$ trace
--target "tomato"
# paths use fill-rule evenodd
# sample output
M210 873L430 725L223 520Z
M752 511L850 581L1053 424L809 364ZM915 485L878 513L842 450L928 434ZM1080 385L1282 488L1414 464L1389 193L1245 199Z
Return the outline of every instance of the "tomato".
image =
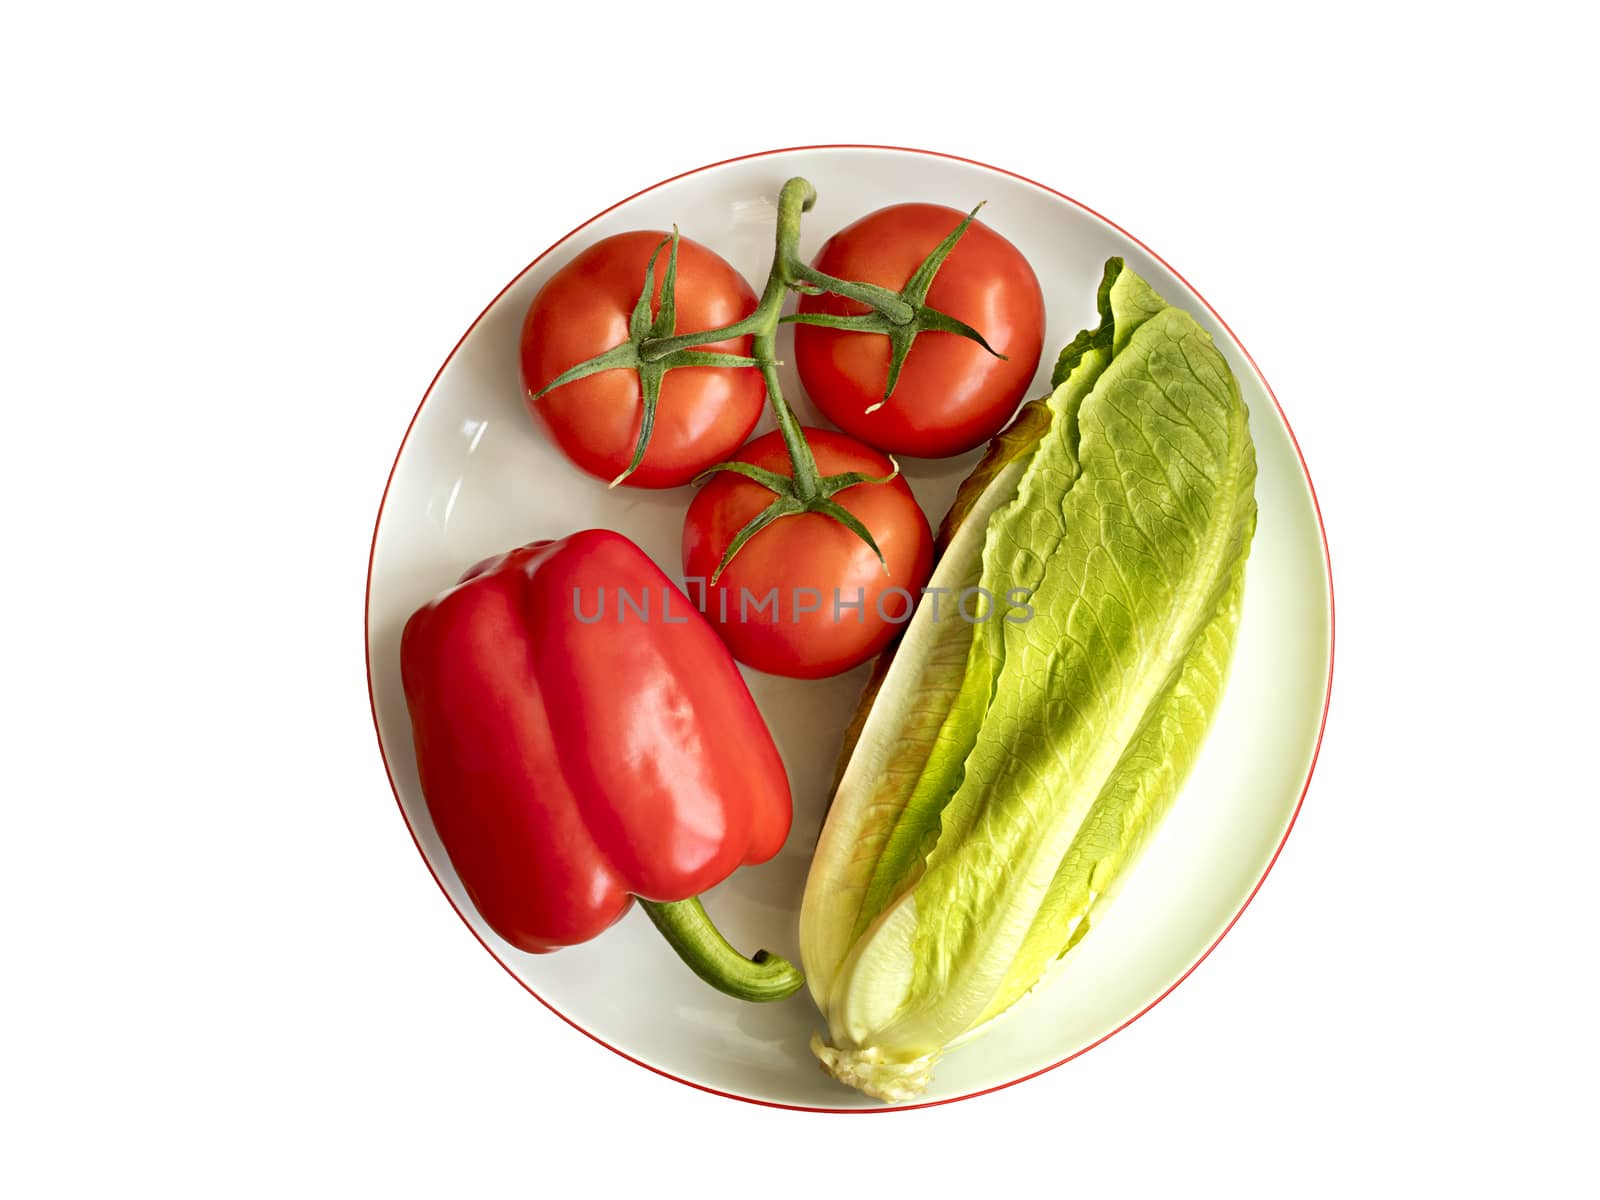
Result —
M800 679L833 675L862 663L882 650L908 618L932 569L932 538L929 523L902 476L881 484L861 483L836 493L834 500L867 527L883 554L883 562L859 536L829 516L812 512L781 517L746 542L713 586L695 581L710 580L734 536L772 501L773 493L759 483L729 472L719 472L697 493L686 514L681 546L690 599L703 599L704 611L737 659L759 670ZM836 431L804 430L822 476L859 471L875 477L887 476L895 469L887 457ZM792 466L780 434L774 431L751 442L734 458L792 478Z
M976 328L1005 361L964 336L944 331L920 332L910 350L891 398L874 412L867 409L883 400L890 360L889 339L880 334L795 325L795 357L802 384L821 412L841 429L880 449L922 457L943 457L969 450L994 436L1014 412L1036 372L1043 343L1044 303L1038 280L1022 254L1006 239L975 219L934 276L925 304ZM903 288L914 271L966 215L954 209L925 204L902 204L875 211L840 231L825 243L812 265L837 278L874 283L895 290ZM871 311L863 304L826 294L801 298L800 311L851 315Z
M632 369L610 369L563 385L535 401L531 396L567 369L627 341L630 315L642 291L647 264L666 234L639 230L609 237L585 249L542 287L528 310L521 334L521 367L527 407L567 456L584 471L610 482L629 466L637 444L643 412L639 377ZM642 489L684 485L707 467L729 457L749 435L762 412L765 394L760 372L753 368L677 367L663 377L653 433L640 467L623 482ZM682 334L731 324L753 312L758 300L748 284L722 257L696 242L681 237L676 287L676 329ZM704 349L749 355L751 337L710 344ZM656 262L656 312L669 252L663 248Z

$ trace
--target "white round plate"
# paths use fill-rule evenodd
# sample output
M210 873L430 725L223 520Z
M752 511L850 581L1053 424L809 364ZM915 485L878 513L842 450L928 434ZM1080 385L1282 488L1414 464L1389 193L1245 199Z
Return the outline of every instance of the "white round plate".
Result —
M1034 395L1044 395L1056 353L1081 328L1096 323L1095 294L1105 259L1119 255L1171 302L1185 307L1212 333L1239 379L1257 448L1259 524L1249 562L1244 615L1227 692L1197 767L1112 909L1051 988L1024 1003L989 1033L941 1060L925 1102L945 1102L1013 1083L1067 1061L1129 1023L1174 987L1224 935L1264 878L1293 822L1314 764L1330 686L1333 636L1330 578L1319 514L1299 450L1268 386L1228 327L1181 277L1135 239L1065 195L992 167L928 152L848 145L773 151L701 168L643 191L590 220L539 256L484 310L440 369L403 440L379 511L369 570L366 633L372 706L382 753L404 818L445 894L492 955L547 1007L598 1042L648 1068L730 1097L801 1108L874 1111L883 1107L823 1076L807 1046L820 1020L805 990L784 1002L757 1006L722 996L689 974L638 908L596 941L539 957L502 943L479 919L439 843L420 792L398 664L398 640L406 618L474 561L529 541L602 525L625 533L678 580L680 525L691 491L612 490L574 468L532 424L523 408L517 350L522 317L540 285L587 244L624 230L679 228L729 259L758 290L771 261L775 198L787 177L804 175L820 196L804 223L803 255L854 218L892 202L929 201L964 209L987 200L982 219L1021 248L1043 284L1048 324ZM862 668L828 681L804 682L745 672L787 765L796 805L792 834L774 861L740 871L705 896L707 908L731 941L748 953L762 946L798 962L797 918L803 883L823 814L839 742L866 674ZM902 464L934 523L979 455ZM791 371L783 385L804 422L820 424Z

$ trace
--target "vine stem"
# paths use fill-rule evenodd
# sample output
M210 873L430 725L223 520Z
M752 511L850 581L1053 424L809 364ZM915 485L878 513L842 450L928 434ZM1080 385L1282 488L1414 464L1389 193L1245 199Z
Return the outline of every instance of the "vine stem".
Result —
M793 177L782 186L778 202L776 241L772 266L755 311L739 321L717 329L643 341L639 356L646 361L656 361L680 350L751 335L753 356L762 362L761 370L778 428L792 462L795 493L800 500L809 501L820 495L819 472L795 414L783 397L775 360L776 339L782 308L791 289L798 283L824 283L858 290L872 285L849 284L820 274L801 261L798 251L802 217L816 202L816 189L805 178ZM892 293L884 292L894 301L904 303Z

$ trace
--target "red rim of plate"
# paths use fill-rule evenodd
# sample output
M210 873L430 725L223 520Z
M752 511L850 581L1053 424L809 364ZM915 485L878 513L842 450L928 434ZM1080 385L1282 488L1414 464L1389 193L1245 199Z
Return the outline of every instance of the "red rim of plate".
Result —
M596 214L553 243L512 278L473 321L435 374L408 425L385 484L374 527L369 556L363 614L364 649L374 730L396 804L424 863L446 899L474 937L505 971L543 1006L573 1028L619 1056L654 1073L701 1091L756 1105L796 1111L849 1114L897 1112L940 1106L983 1096L1043 1075L1090 1051L1134 1023L1161 1002L1198 968L1232 929L1261 888L1278 859L1300 813L1320 753L1331 697L1336 623L1331 561L1319 500L1297 438L1270 384L1244 345L1223 318L1185 277L1142 241L1095 210L1069 196L1025 176L957 155L915 148L868 144L827 144L778 148L724 159L670 177L630 195ZM1012 1080L960 1096L914 1104L873 1108L839 1108L787 1104L724 1091L680 1077L639 1059L604 1041L553 1006L530 987L477 931L451 897L421 847L396 788L379 727L371 673L370 622L371 586L377 539L394 474L414 426L444 370L486 314L515 283L550 252L605 215L644 194L688 176L738 162L800 151L836 149L885 150L951 160L993 171L1036 187L1069 203L1128 238L1177 277L1225 329L1263 383L1294 446L1313 502L1328 580L1329 620L1329 655L1326 684L1316 744L1296 806L1277 848L1245 901L1210 946L1170 986L1137 1013L1100 1038L1059 1061Z

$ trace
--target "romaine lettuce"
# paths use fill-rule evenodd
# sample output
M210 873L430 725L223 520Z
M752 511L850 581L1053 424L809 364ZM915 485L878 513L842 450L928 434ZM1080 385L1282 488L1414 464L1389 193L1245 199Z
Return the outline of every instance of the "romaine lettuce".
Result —
M1227 363L1197 323L1113 258L1099 292L1100 325L1082 333L1063 351L1048 404L1028 405L964 486L943 529L945 550L930 586L951 589L936 620L932 596L924 599L848 740L846 761L808 879L801 917L802 956L812 993L829 1026L812 1047L833 1076L883 1100L906 1100L923 1090L936 1057L1007 1010L1080 940L1184 780L1220 697L1241 605L1245 560L1255 523L1255 463L1245 407ZM956 594L975 585L998 599L986 619L972 624L955 613Z

